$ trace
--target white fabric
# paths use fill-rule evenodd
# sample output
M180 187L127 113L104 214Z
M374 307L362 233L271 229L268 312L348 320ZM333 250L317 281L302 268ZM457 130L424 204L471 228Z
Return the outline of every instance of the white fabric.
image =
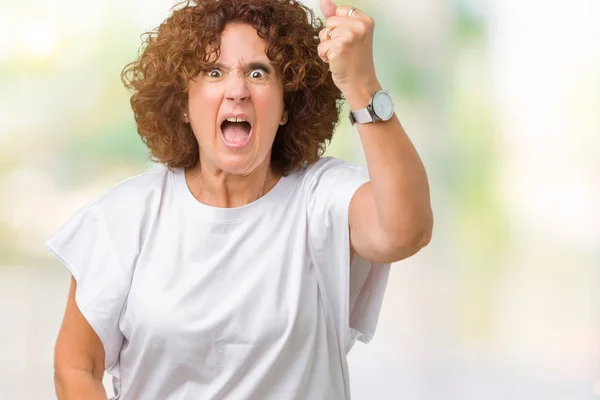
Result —
M368 343L374 333L390 268L389 264L373 264L356 255L350 268L348 207L355 190L368 180L367 168L325 157L282 178L270 192L246 206L231 209L210 207L197 201L187 187L183 170L160 168L125 180L79 210L45 245L66 265L78 283L75 301L105 346L105 368L113 377L117 399L275 399L350 399L346 356L356 339Z

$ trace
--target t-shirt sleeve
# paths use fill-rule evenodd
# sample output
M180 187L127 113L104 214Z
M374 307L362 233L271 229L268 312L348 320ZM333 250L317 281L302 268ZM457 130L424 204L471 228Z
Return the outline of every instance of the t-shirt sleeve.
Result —
M390 264L374 263L356 254L350 264L350 244L348 214L350 202L357 189L369 180L367 168L332 158L323 158L310 167L307 204L309 225L309 243L311 258L317 274L322 295L328 309L329 317L333 319L340 344L348 352L357 339L367 344L373 337L379 316L390 270Z
M79 309L101 340L105 351L105 370L112 375L118 376L118 362L123 336L119 328L119 320L129 288L130 278L126 273L119 255L115 250L111 236L107 227L104 215L99 207L93 205L84 207L77 212L52 236L45 243L46 248L61 262L66 266L78 283L75 298Z

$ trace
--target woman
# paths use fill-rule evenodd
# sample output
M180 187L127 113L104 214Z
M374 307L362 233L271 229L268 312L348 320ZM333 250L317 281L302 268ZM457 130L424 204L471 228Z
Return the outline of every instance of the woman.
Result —
M55 348L55 380L59 399L106 399L101 380L105 369L112 375L117 399L350 399L346 355L357 338L368 343L374 332L391 263L411 256L429 242L432 226L427 179L420 159L393 112L390 100L377 81L372 56L373 19L355 8L321 1L326 26L301 4L290 0L202 0L183 4L147 40L138 60L124 68L123 80L134 92L131 101L139 132L155 159L166 166L125 180L81 209L47 242L47 247L67 266L73 276L67 307ZM338 121L340 95L348 102L364 148L368 168L320 156Z

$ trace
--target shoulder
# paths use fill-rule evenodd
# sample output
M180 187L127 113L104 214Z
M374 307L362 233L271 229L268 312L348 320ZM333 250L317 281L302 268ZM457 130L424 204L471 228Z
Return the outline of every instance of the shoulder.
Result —
M311 164L303 167L298 173L301 175L301 180L308 191L319 190L330 191L350 181L365 181L369 179L367 167L363 165L353 163L332 157L324 157Z
M351 169L360 168L361 165L356 164L343 160L333 157L327 156L329 157L323 157L307 167L308 171L314 173L321 171L328 170L336 170Z
M90 202L90 205L101 206L122 206L132 204L141 205L141 201L153 196L160 195L169 183L169 174L171 173L166 167L159 165L143 173L125 179L115 184L98 197Z
M95 220L114 237L130 236L142 234L145 228L154 218L158 211L165 192L170 184L171 171L161 164L143 173L125 179L117 183L97 197L91 200L77 211L73 219L79 219L86 218Z
M89 201L76 211L46 242L46 246L59 258L74 268L79 264L90 262L96 258L100 258L102 263L122 265L122 271L129 271L153 226L159 212L165 186L169 184L171 171L163 167L156 167L144 173L122 180L96 198Z
M320 224L319 220L325 215L333 215L341 221L347 219L348 207L351 199L358 188L370 180L366 166L353 163L331 157L323 157L314 163L303 167L298 173L301 177L301 192L306 198L309 216Z
M349 174L360 174L366 171L366 167L362 165L356 164L333 157L322 157L315 162L309 165L303 166L296 171L302 181L308 184L308 186L312 186L325 179L340 177Z
M88 208L105 215L109 215L116 219L123 217L127 219L137 214L142 214L159 203L165 191L170 183L169 177L172 172L162 165L158 165L143 173L129 177L115 184L95 198L89 201L83 208Z

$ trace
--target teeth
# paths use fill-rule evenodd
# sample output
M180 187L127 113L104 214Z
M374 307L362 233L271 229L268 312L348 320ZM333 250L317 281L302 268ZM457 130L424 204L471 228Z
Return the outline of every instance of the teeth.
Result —
M233 117L225 119L229 122L248 122L244 119L242 118L238 118Z

